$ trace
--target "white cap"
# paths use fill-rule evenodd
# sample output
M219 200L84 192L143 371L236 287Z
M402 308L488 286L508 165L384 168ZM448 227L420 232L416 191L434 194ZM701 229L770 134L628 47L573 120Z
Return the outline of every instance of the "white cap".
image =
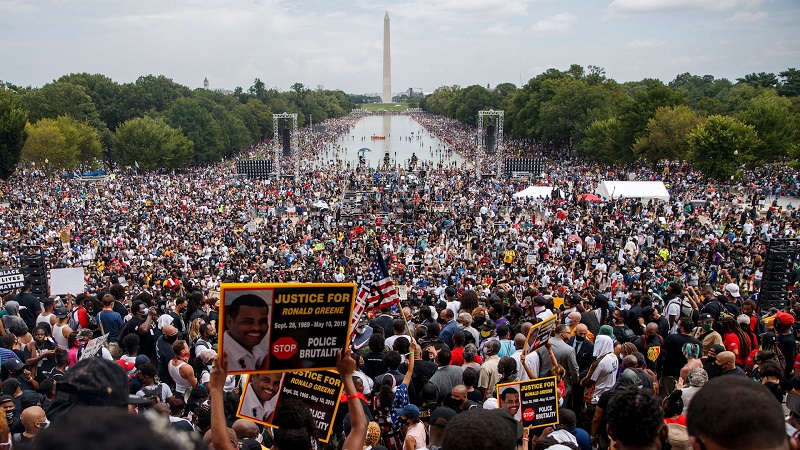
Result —
M740 290L737 284L733 283L729 283L724 286L724 290L728 293L733 297L741 297L740 292Z
M489 397L484 401L483 405L483 409L486 410L498 409L499 408L497 399L493 397Z

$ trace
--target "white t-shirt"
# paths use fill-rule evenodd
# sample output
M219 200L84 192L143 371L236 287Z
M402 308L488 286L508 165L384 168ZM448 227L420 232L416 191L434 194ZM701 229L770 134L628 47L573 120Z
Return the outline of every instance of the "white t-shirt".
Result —
M602 394L612 388L615 384L619 361L617 356L613 353L609 353L604 356L598 364L592 375L591 379L595 381L595 388L594 395L592 399L592 404L596 404Z
M675 322L669 330L669 334L677 334L677 327L680 316L681 308L681 301L680 296L669 301L665 309L665 314L668 320L670 316L675 316Z

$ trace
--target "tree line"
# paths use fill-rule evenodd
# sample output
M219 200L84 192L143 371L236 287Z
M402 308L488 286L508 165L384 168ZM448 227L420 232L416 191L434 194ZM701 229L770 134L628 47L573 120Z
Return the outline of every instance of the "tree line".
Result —
M286 93L268 87L258 77L247 91L239 87L230 94L204 89L191 89L163 76L150 75L139 77L135 82L120 84L101 74L78 73L66 75L39 88L22 87L0 82L0 178L7 179L20 161L55 171L69 171L79 168L94 168L111 161L123 166L139 166L142 170L182 168L194 164L206 164L231 156L273 135L273 113L298 113L298 127L312 120L318 122L349 113L353 106L347 95L341 90L309 89L297 82Z
M498 84L494 89L475 85L464 88L457 86L442 86L424 99L420 105L424 110L456 119L475 126L479 110L498 109L504 111L504 133L512 138L537 140L598 161L628 165L638 162L654 164L663 159L689 161L709 176L719 179L736 175L744 168L760 164L788 161L796 165L800 154L800 70L791 68L779 73L752 73L734 81L685 73L666 84L656 79L620 83L606 77L604 69L596 66L583 67L574 63L567 71L550 69L533 78L520 88L511 83Z

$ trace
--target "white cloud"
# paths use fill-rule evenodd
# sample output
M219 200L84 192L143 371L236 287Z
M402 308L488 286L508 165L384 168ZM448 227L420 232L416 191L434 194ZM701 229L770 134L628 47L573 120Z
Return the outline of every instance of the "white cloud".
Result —
M537 22L531 26L530 31L539 34L565 34L571 31L572 27L572 23L576 21L577 17L569 13L560 13L547 20L542 20Z
M630 42L623 47L633 49L644 49L664 46L666 43L665 41L649 39L637 39Z
M41 9L35 5L30 4L30 2L22 0L0 0L0 12L4 14L15 14L36 12Z
M627 16L633 14L673 11L681 11L702 10L718 12L728 11L741 8L751 9L759 5L762 0L612 0L607 9L609 16Z
M730 22L739 23L747 23L762 22L766 20L769 15L765 12L761 11L753 12L741 11L734 14L729 20Z
M518 35L522 32L522 28L518 26L510 26L503 22L499 22L494 25L488 28L484 29L481 33L486 35L505 36L509 36Z

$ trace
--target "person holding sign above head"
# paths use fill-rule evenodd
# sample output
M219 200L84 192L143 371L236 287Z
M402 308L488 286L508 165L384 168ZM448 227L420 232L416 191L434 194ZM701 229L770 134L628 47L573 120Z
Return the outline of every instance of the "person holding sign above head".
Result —
M235 371L255 370L263 365L268 352L267 345L269 326L269 306L263 298L253 294L246 294L236 298L230 305L226 305L225 332L223 338L224 348L228 355L228 370Z

